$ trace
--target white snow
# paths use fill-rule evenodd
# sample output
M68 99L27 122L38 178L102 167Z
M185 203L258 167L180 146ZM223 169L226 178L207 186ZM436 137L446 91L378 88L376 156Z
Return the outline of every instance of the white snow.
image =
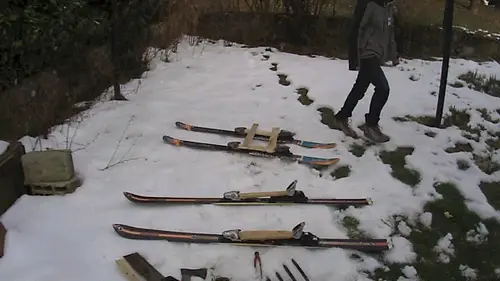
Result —
M448 263L450 262L450 258L453 257L454 253L455 253L454 246L452 242L453 237L451 233L448 233L448 234L441 238L437 243L437 244L434 249L439 255L438 258L440 262L444 263Z
M408 278L415 278L417 275L417 271L413 266L409 266L407 265L402 269L402 273Z
M399 232L404 236L409 236L411 233L412 229L403 221L401 221L400 223L399 221L398 228Z
M0 155L4 153L6 150L9 144L8 142L0 140Z
M384 67L391 87L391 94L381 117L381 128L393 138L389 143L368 147L363 156L358 158L349 152L349 146L355 141L321 123L318 107L329 106L339 110L356 77L356 72L348 71L346 61L319 57L313 58L257 48L223 47L222 43L192 46L184 40L167 63L155 59L142 79L133 80L122 87L129 101L123 102L109 101L96 103L79 122L54 128L49 138L41 141L38 148L66 148L66 141L70 135L75 167L85 182L74 194L61 197L23 196L0 218L8 230L4 256L0 261L0 280L18 281L25 280L99 280L114 281L125 280L116 269L114 260L131 252L140 252L163 274L180 278L180 267L214 267L217 274L243 281L254 280L253 255L256 249L224 245L209 245L130 240L117 236L111 224L120 223L141 227L200 232L220 232L227 229L290 229L302 220L306 222L305 230L322 237L346 238L347 234L339 219L346 214L360 220L359 229L374 237L387 238L394 229L383 222L395 215L419 218L423 224L430 227L433 215L423 212L423 204L440 197L432 185L438 181L453 181L466 199L467 206L482 218L500 218L500 213L489 204L478 186L479 181L499 178L500 172L488 176L474 166L465 171L457 170L456 159L472 159L472 153L447 153L443 150L459 141L466 141L457 127L442 130L427 128L414 122L402 123L394 121L392 117L410 115L434 115L438 97L430 93L438 90L441 61L405 60L398 67ZM291 146L292 152L321 157L340 157L340 165L351 165L351 176L334 181L328 174L334 168L321 173L304 165L271 159L191 149L163 144L161 137L165 134L182 139L223 144L235 139L214 135L184 131L175 127L175 121L226 129L258 123L263 130L276 126L296 132L299 139L338 143L337 149L318 150ZM255 191L283 190L292 180L298 180L298 187L310 197L371 197L373 206L351 208L342 212L323 206L301 206L231 207L213 206L139 207L129 203L121 193L127 191L149 195L182 196L220 196L228 190ZM281 265L294 257L312 280L367 280L362 270L372 271L383 264L361 253L362 262L349 258L352 251L337 249L314 251L298 248L268 247L260 250L264 273L273 277L276 270L286 277ZM470 111L472 124L481 123L489 130L498 129L498 125L484 123L474 108L486 108L497 119L498 99L469 89L447 86L445 115L450 105ZM422 180L414 189L391 176L391 167L380 162L379 151L408 145L416 147L414 153L406 158L407 166L422 173ZM410 241L398 234L392 237L393 248L384 255L387 261L411 263L417 258ZM478 63L462 60L451 60L449 82L470 69L487 75L500 73L500 65L493 63ZM352 123L354 129L363 122L374 89L370 87L354 112ZM300 105L295 89L306 86L314 102L309 106ZM447 257L453 253L450 234L438 243L437 250ZM277 73L287 74L291 85L287 87L278 84ZM483 134L478 144L472 144L476 154L484 149L487 136ZM35 140L27 136L21 139L29 152ZM409 234L408 226L402 223L397 227L405 235ZM273 62L278 64L278 72L268 70ZM427 137L426 131L437 132L435 138ZM269 60L263 60L262 53L269 55Z
M421 214L419 218L420 218L420 221L425 227L430 228L432 224L432 213L428 212L425 212Z
M477 227L467 232L467 238L466 236L467 241L472 242L476 244L481 244L487 242L489 232L488 231L485 225L481 222L479 222Z
M392 237L393 248L386 252L386 260L393 263L411 263L415 261L417 256L413 249L412 245L410 241L404 237L397 235Z
M459 265L459 269L462 273L462 277L463 275L466 279L467 280L473 280L477 279L477 271L474 269L469 267L469 266L460 264L462 265Z

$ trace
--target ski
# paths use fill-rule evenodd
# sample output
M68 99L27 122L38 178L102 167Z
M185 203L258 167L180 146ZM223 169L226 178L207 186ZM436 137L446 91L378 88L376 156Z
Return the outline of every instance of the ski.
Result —
M175 124L178 128L190 131L198 132L209 133L228 136L235 137L246 137L249 130L245 127L237 127L233 130L229 130L223 129L198 126L177 121ZM294 137L295 133L285 130L280 129L277 138L277 142L281 144L293 144L308 148L314 148L327 149L336 147L336 143L325 143L309 141L295 139ZM254 139L268 141L270 137L268 132L259 131L255 134Z
M183 205L206 204L235 206L258 205L276 205L299 204L318 204L335 206L341 208L347 208L350 206L363 206L372 204L371 198L356 198L352 199L348 198L344 199L338 198L308 198L302 190L296 190L297 180L295 180L283 191L255 192L249 192L245 193L238 191L229 191L224 193L222 197L174 197L150 196L140 195L129 192L123 193L126 198L133 203L144 204L172 205L176 204Z
M240 146L240 142L230 142L226 145L199 142L183 140L164 135L162 140L165 142L177 146L181 146L200 149L231 152L242 153L254 156L275 158L279 158L286 161L295 161L302 164L326 166L333 165L341 160L338 158L322 158L306 156L294 154L289 151L289 147L285 146L276 146L272 153L262 150L257 150Z
M249 230L233 229L224 231L220 234L214 233L200 233L173 231L166 230L142 228L121 224L113 224L114 231L123 238L141 240L162 240L171 242L190 243L213 244L230 244L240 246L255 246L259 247L268 246L289 246L309 248L341 248L372 252L373 251L382 251L390 249L391 245L387 239L343 239L321 238L309 232L303 232L305 222L301 222L290 231L282 230Z

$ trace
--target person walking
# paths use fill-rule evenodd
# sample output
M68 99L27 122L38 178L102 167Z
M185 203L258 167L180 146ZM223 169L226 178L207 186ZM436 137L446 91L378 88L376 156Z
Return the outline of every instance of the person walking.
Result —
M390 137L382 132L379 126L380 114L388 99L390 90L388 82L381 66L390 60L393 66L399 64L399 60L396 47L395 32L394 26L395 10L394 0L357 0L353 18L354 22L349 40L349 71L359 71L356 80L341 109L335 116L335 128L356 139L358 134L349 126L349 120L356 105L364 96L370 84L375 85L375 90L371 100L369 111L365 116L365 123L360 128L366 137L377 143L390 141Z

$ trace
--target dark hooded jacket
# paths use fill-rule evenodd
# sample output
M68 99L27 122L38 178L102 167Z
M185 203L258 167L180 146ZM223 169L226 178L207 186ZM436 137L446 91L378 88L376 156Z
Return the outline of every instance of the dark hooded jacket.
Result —
M378 57L382 65L389 60L393 61L397 59L397 54L395 37L394 18L394 12L395 10L394 1L382 0L358 0L355 9L353 19L353 24L349 40L349 70L356 70L359 64L360 59L366 58L374 56Z

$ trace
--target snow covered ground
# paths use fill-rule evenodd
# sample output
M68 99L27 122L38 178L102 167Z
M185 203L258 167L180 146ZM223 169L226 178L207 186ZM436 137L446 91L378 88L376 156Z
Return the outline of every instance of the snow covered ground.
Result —
M439 197L433 186L436 181L453 181L467 200L467 206L484 218L500 218L500 212L490 205L477 184L482 180L499 179L500 172L487 175L474 165L466 171L458 170L456 163L458 157L472 163L471 153L447 153L443 150L464 138L456 127L441 129L426 128L415 122L396 122L391 118L406 115L434 115L438 97L430 93L438 90L441 61L404 60L398 67L384 67L391 86L391 95L381 118L382 129L393 138L389 143L368 147L361 158L349 153L349 146L356 141L322 124L318 107L327 106L339 110L355 79L356 72L347 71L347 61L294 55L263 48L223 47L221 42L191 46L184 40L167 64L156 57L143 79L131 81L123 87L129 102L100 101L85 113L85 118L72 124L55 128L49 139L42 141L42 148L65 148L67 139L71 140L75 167L85 182L75 193L62 197L22 197L1 219L7 229L5 256L0 261L0 281L19 281L29 280L114 281L125 280L116 269L114 260L131 252L139 252L163 274L180 278L179 268L215 267L216 274L242 281L256 279L253 267L253 254L256 249L235 246L187 244L158 241L139 241L124 239L113 231L112 224L119 223L142 227L199 232L220 232L227 229L290 229L302 220L306 222L305 230L322 237L347 238L347 229L340 223L347 214L360 220L359 229L374 237L388 238L393 229L383 221L394 215L403 214L430 226L432 215L422 212L424 203ZM350 177L335 180L326 172L320 172L307 166L278 160L176 147L161 142L164 134L187 140L224 143L234 139L214 135L184 131L175 127L174 121L227 129L259 123L262 128L279 127L296 132L299 139L339 143L336 149L319 150L290 146L293 152L322 157L341 157L339 165L350 165ZM341 211L322 206L219 207L221 206L141 207L129 203L121 193L127 191L150 195L181 196L219 196L228 190L259 191L283 190L292 180L298 180L298 187L310 197L370 197L375 202L372 206ZM360 253L361 259L350 258L353 251L334 249L314 251L295 248L260 248L264 273L275 280L275 270L285 277L282 262L294 270L289 258L297 259L312 281L370 280L363 271L370 272L383 264L372 256ZM447 87L445 115L450 105L471 111L471 126L482 123L488 130L499 131L499 124L484 121L476 108L486 108L493 118L500 119L500 99L468 89ZM406 157L407 165L421 173L422 179L414 189L392 177L390 166L381 162L378 152L408 145L415 146L414 152ZM468 70L500 75L500 65L493 62L481 64L462 60L451 60L449 82ZM392 236L393 249L383 255L389 261L411 262L416 258L411 242L402 235ZM353 126L361 124L368 108L373 87L354 111ZM315 101L307 107L297 101L296 88L308 87L308 97ZM417 275L414 267L406 266L403 272L408 281ZM35 140L26 136L22 140L28 151L33 149ZM279 85L277 74L286 74L291 85ZM478 152L485 149L485 135L472 148ZM444 235L437 247L448 249L450 238ZM402 222L398 227L402 234L412 230ZM427 131L437 132L436 137L428 137ZM500 163L499 150L492 158ZM277 62L277 72L269 70Z

